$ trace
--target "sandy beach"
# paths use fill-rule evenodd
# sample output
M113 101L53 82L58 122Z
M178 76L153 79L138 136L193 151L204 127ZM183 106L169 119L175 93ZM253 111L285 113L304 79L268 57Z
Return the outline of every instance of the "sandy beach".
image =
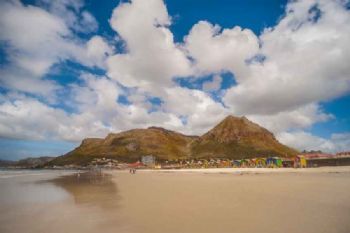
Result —
M241 233L270 232L345 233L350 232L350 167L328 167L311 169L226 169L160 170L156 171L150 170L137 171L134 176L126 171L109 171L99 175L83 174L79 176L73 172L58 171L2 172L0 174L0 232L128 232L132 233L171 232L184 233L205 232L237 232Z

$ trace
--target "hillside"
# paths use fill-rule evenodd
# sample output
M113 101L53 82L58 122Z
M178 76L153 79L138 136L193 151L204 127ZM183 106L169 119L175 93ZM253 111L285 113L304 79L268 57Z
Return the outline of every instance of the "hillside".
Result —
M240 118L232 116L228 116L220 123L197 140L192 143L192 156L197 158L204 157L217 157L234 158L232 159L241 158L261 157L272 156L280 156L287 157L298 152L278 142L272 133L244 117Z
M41 156L43 157L30 157L23 159L20 160L16 162L16 166L26 168L34 168L39 167L53 160L56 157L45 156Z
M182 158L185 159L190 153L190 149L188 146L196 137L188 136L172 131L157 127L152 127L145 129L135 129L115 134L110 134L104 139L90 138L92 139L84 139L79 147L70 152L69 153L54 160L53 163L58 165L62 164L73 163L83 164L95 157L99 157L114 158L121 161L136 161L143 155L155 155L158 159L165 160L170 160Z
M0 160L0 167L7 168L11 167L22 168L38 168L43 165L46 164L54 159L56 157L52 157L45 156L41 157L30 157L16 161Z
M5 160L1 160L0 158L0 168L5 168L9 167L14 166L16 162L15 161Z
M188 136L172 131L157 127L152 127L145 129L136 129L114 134L109 134L105 139L97 138L92 138L84 139L79 147L68 153L53 160L50 164L58 165L69 164L86 164L94 158L99 157L113 158L122 161L135 161L140 159L144 155L155 155L158 160L170 160L196 158L213 158L213 157L237 159L264 156L291 156L298 152L283 145L277 141L272 133L256 124L244 117L240 118L232 116L228 116L216 126L202 136Z

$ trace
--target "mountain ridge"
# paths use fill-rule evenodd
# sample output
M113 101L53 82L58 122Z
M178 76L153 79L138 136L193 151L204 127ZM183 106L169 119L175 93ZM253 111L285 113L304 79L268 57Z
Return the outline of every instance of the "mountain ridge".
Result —
M169 160L203 158L227 158L234 159L258 157L271 156L279 156L288 157L297 154L297 151L278 142L274 135L266 129L251 121L244 117L237 117L229 115L218 124L206 133L201 136L187 135L160 127L152 126L145 129L133 129L117 133L110 133L104 138L85 138L79 146L70 152L53 160L49 163L58 165L73 164L86 164L94 158L99 157L113 158L122 161L135 161L140 159L144 155L154 155L159 160Z
M55 157L49 156L42 156L40 157L28 157L17 161L5 160L1 160L0 158L0 168L37 168L41 166L50 162L55 159Z

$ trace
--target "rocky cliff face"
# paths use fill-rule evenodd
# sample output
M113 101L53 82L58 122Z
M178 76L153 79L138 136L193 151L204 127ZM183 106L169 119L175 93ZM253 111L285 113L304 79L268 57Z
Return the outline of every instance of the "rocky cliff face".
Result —
M272 133L256 124L244 117L240 118L232 116L228 116L216 126L201 137L197 136L188 136L172 131L157 127L151 127L147 129L135 129L119 133L109 134L105 139L92 138L83 140L80 146L67 154L59 157L51 162L54 164L84 164L97 157L103 157L114 158L123 161L134 161L139 159L143 155L155 155L158 160L169 160L195 158L209 158L213 157L228 158L243 158L265 156L290 156L298 152L281 144L277 141Z

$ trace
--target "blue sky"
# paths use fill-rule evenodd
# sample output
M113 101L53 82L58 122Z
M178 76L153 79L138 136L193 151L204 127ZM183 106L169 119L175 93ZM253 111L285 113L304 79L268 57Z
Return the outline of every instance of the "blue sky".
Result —
M84 137L105 137L108 133L157 125L189 134L202 134L229 114L247 117L272 131L281 142L298 149L319 149L329 152L350 150L350 70L347 64L349 58L350 16L347 1L327 1L323 0L303 1L256 0L242 1L153 0L117 1L69 0L54 2L48 0L24 1L7 0L0 3L0 95L0 159L18 159L30 156L61 155L76 147ZM332 15L337 15L339 20L333 20Z

